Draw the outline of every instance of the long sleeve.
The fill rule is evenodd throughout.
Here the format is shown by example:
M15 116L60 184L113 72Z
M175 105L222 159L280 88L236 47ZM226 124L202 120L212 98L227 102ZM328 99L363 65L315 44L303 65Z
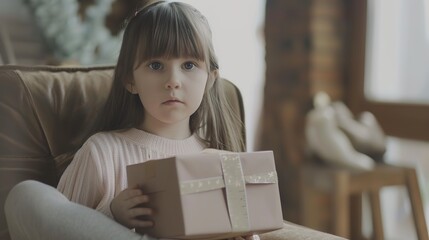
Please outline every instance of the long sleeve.
M100 169L98 155L95 147L91 142L87 142L76 154L72 162L68 167L62 176L58 185L57 189L65 195L71 201L96 209L102 198L104 193L103 178Z
M110 204L114 197L128 187L126 167L129 165L143 162L152 159L163 158L178 154L197 152L201 151L207 146L194 135L186 139L180 140L175 140L167 139L136 129L130 129L126 131L106 132L98 133L89 138L87 141L76 154L73 160L66 170L61 178L57 189L65 195L69 200L97 210L112 218L112 214L110 210Z

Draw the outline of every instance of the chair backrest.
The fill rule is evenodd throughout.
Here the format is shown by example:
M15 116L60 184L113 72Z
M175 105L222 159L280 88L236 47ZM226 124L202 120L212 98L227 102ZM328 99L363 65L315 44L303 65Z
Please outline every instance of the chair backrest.
M96 117L99 113L107 98L112 82L113 66L97 67L57 67L39 66L35 67L13 66L0 66L0 239L8 239L8 233L3 208L6 196L12 187L23 180L33 179L55 186L60 176L72 159L75 152L92 133ZM236 112L240 113L241 118L244 123L244 112L241 94L236 86L227 80L223 79L228 100ZM245 140L245 130L243 126L242 133Z

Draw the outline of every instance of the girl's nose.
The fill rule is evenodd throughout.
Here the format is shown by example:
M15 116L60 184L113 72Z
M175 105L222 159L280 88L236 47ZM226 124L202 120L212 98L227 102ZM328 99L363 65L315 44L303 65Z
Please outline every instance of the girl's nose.
M174 70L173 69L167 77L169 77L168 78L165 85L166 89L175 89L180 88L181 84L180 76L181 77L180 71Z

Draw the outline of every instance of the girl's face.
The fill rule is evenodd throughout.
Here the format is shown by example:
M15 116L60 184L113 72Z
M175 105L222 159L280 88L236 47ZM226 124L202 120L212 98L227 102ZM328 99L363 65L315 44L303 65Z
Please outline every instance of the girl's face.
M144 130L152 132L157 132L166 127L176 126L189 132L189 123L190 117L198 108L202 101L208 77L208 71L204 61L191 58L172 58L170 59L162 58L147 60L135 69L133 74L134 84L132 92L138 94L143 105L145 113L144 121L141 126Z

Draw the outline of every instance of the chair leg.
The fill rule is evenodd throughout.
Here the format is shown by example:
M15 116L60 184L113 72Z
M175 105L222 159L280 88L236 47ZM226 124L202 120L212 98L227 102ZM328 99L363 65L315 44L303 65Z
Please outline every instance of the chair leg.
M359 240L363 239L362 228L362 194L354 194L350 196L350 239L355 240Z
M418 183L415 169L408 169L406 175L407 181L406 185L410 200L413 213L413 216L417 235L419 240L428 240L428 232L424 214L424 210Z
M349 238L350 236L350 213L349 190L348 186L349 180L347 173L338 173L333 176L333 180L335 185L333 193L333 209L334 214L333 219L334 223L333 230L334 234L342 237Z
M313 186L312 179L313 181L311 174L305 174L301 182L302 184L300 192L302 201L300 205L301 209L301 217L300 215L301 220L300 224L311 228L320 230L320 223L319 225L321 213L319 204L314 199L319 199L320 194L317 194L317 189Z
M373 226L373 239L378 240L383 240L384 238L384 233L382 219L381 211L380 200L379 190L374 190L369 192L370 201L372 218Z

